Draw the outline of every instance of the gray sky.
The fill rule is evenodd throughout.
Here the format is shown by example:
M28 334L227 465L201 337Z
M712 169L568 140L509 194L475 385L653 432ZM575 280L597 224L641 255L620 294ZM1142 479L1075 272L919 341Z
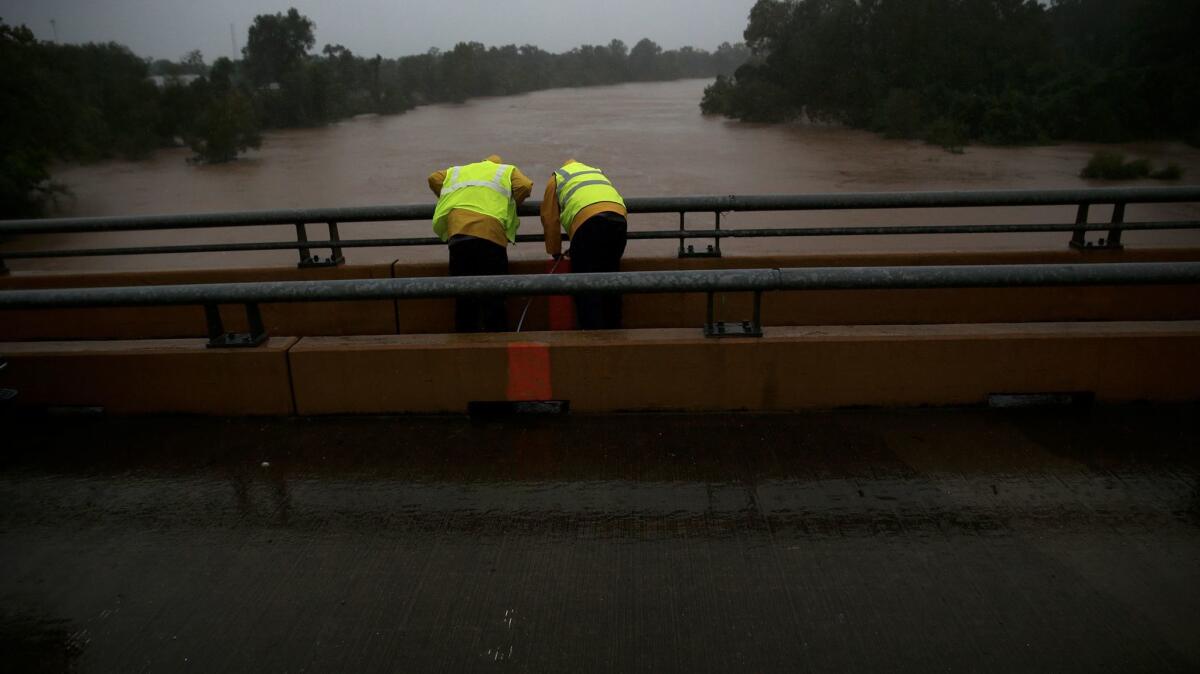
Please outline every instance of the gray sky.
M60 42L114 41L127 45L138 55L174 59L193 49L200 48L208 62L231 54L230 23L234 25L239 50L245 43L247 29L255 14L282 12L292 5L315 22L316 52L327 43L345 45L358 55L392 57L424 52L431 47L446 49L461 41L477 41L489 45L532 43L555 53L583 44L604 44L616 37L630 45L647 36L666 48L690 45L711 50L724 41L740 41L753 0L397 0L85 0L0 0L0 16L7 24L25 24L41 39L53 39L51 19L55 19Z

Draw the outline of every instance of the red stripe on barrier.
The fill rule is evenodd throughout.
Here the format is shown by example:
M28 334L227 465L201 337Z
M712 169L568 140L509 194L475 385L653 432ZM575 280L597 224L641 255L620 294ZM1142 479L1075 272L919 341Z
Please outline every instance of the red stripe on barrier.
M574 303L572 296L549 296L547 300L548 312L548 329L558 331L575 329ZM569 257L561 257L556 263L552 260L547 262L547 273L569 273L571 269L571 263Z
M512 401L541 401L552 400L551 372L549 346L541 343L513 343L508 345L508 369L507 400Z

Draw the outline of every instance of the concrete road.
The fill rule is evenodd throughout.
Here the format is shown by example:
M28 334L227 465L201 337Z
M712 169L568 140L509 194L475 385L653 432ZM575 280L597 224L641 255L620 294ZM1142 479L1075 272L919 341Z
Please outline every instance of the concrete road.
M245 419L56 417L0 419L0 651L7 671L328 672L518 671L523 672L786 672L807 671L1160 672L1200 670L1200 406L1089 409L842 411L779 415L660 415L492 419L404 418Z

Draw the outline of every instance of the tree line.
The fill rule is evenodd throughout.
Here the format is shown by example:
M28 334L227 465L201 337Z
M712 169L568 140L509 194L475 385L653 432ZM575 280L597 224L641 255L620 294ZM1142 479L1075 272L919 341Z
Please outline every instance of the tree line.
M881 132L889 137L922 138L953 150L973 140L1002 145L1067 140L1114 142L1137 139L1181 138L1200 145L1200 51L1195 45L1200 6L1196 0L1054 0L1047 5L1035 0L759 0L752 8L744 35L753 56L731 76L721 76L704 92L702 111L748 121L776 122L800 119L834 122Z
M647 38L630 47L618 39L603 45L584 45L564 53L549 53L533 45L488 47L476 42L458 43L453 49L397 58L361 57L342 45L326 45L316 54L314 21L292 9L285 13L258 15L250 26L241 59L217 58L210 66L196 50L175 61L142 59L119 43L64 45L38 41L26 27L0 24L0 145L0 217L38 216L61 189L49 179L52 161L144 157L156 148L183 145L193 148L195 161L224 162L261 143L261 130L322 125L360 113L397 114L422 104L463 101L476 96L509 95L549 88L730 75L750 54L744 45L721 44L714 52L688 47L667 51Z

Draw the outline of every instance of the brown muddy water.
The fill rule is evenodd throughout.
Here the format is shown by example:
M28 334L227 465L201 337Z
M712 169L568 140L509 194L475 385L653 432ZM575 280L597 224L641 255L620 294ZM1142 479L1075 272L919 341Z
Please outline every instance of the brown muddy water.
M267 133L262 148L233 163L214 166L189 165L187 149L161 151L149 160L60 167L54 176L73 190L58 215L81 216L186 213L306 207L334 207L432 202L425 178L430 171L497 152L536 181L534 199L539 199L548 174L571 156L605 168L626 196L1060 188L1113 185L1082 180L1077 174L1095 150L1105 147L1162 163L1173 160L1186 170L1183 184L1200 184L1200 150L1176 143L1150 143L1109 146L1078 144L1012 148L972 146L959 156L917 141L887 140L869 132L809 125L756 125L702 116L697 105L707 80L549 90L520 96L479 99L465 104L426 106L400 116L364 116L322 128ZM727 254L778 252L1061 248L1068 236L1019 234L728 240L721 244ZM1071 222L1074 208L924 210L833 213L727 214L722 226L1027 222ZM250 229L56 236L7 242L8 249L55 248L292 239L290 226ZM293 264L292 251L29 261L10 264L15 269L132 269ZM350 263L443 259L444 249L350 249L345 255ZM351 224L342 228L345 237L428 236L428 222ZM1130 206L1127 220L1197 218L1197 205ZM1128 245L1200 244L1200 232L1126 233ZM633 215L632 229L674 228L677 215ZM629 255L673 255L676 241L632 243ZM511 260L544 257L539 243L510 248ZM689 226L710 228L712 215L689 215ZM537 218L525 218L521 232L539 233ZM1097 207L1093 221L1105 222L1111 210ZM323 227L312 226L311 238L324 238Z

